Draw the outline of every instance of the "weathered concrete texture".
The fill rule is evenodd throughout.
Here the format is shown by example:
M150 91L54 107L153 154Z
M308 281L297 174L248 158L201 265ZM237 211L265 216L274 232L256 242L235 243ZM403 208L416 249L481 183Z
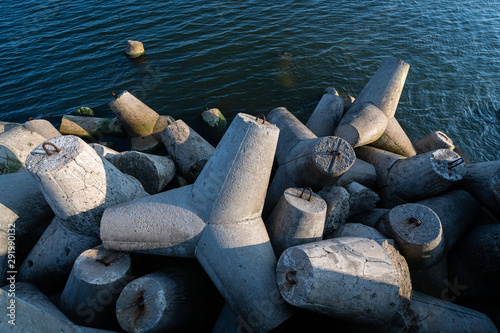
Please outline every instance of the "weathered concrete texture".
M470 286L459 296L465 298L495 296L500 296L500 224L490 224L477 227L471 230L457 243L456 248L450 255L450 270L454 276L455 274L460 284Z
M379 139L371 143L372 146L385 150L407 157L415 156L416 152L413 146L411 141L408 137L403 129L397 119L393 117L388 120L387 125L385 131Z
M145 53L144 47L142 42L138 41L131 40L127 40L126 53L128 57L133 58L137 58L141 56Z
M434 151L399 160L391 167L388 173L388 188L397 196L408 201L418 201L444 192L450 188L453 184L462 179L466 172L465 166L456 162L462 158L456 153L445 148Z
M49 121L42 119L34 119L36 120L31 120L23 124L23 127L30 131L36 132L46 138L47 140L61 135L61 134Z
M60 298L61 307L64 313L74 322L81 325L99 328L117 328L117 322L115 314L116 302L122 290L133 278L131 271L131 259L129 254L124 252L110 251L105 249L100 245L96 247L89 249L80 254L75 261L72 269Z
M350 197L349 193L345 188L338 186L326 186L317 194L324 199L327 205L325 226L324 231L324 236L327 237L331 235L334 231L344 224L349 213L350 209Z
M261 215L274 157L279 131L276 127L252 116L240 113L236 116L208 162L194 184L107 209L101 221L101 237L106 248L133 250L152 250L159 254L191 256L195 255L220 292L238 315L244 318L257 315L261 320L251 322L252 328L257 331L267 331L277 326L292 314L279 295L275 279L276 260ZM271 305L271 310L264 313L259 309L263 303Z
M169 154L174 160L179 167L181 172L190 183L194 182L213 153L215 148L191 128L182 120L177 120L166 127L161 133L162 140Z
M374 187L375 189L379 189L385 187L387 183L388 172L395 163L401 159L404 159L404 156L389 152L383 150L378 148L367 146L355 148L355 153L358 158L374 166L376 172L377 178Z
M121 122L132 139L132 148L138 151L149 152L155 149L160 145L161 139L160 134L163 129L174 121L173 118L166 116L161 116L127 91L124 91L112 101L109 104L110 108Z
M0 320L0 331L5 332L21 333L36 332L54 332L79 333L79 330L48 300L49 299L33 286L22 282L18 282L11 288L15 291L10 291L11 285L6 285L0 289L0 305L2 309L2 320Z
M110 148L98 143L90 143L89 146L93 148L97 153L100 156L108 160L109 161L115 156L121 153L117 151L111 148Z
M353 96L349 95L346 95L342 96L344 103L344 113L350 108L353 103L354 103L355 99Z
M413 145L417 153L420 154L432 151L439 149L445 149L454 150L455 148L452 140L444 133L440 131L434 131L419 139L413 142Z
M461 188L472 194L476 199L496 216L500 216L500 160L495 161L479 162L477 163L465 164L466 173L458 185Z
M61 152L51 152L50 157L41 146L34 148L27 160L27 168L41 188L45 198L54 212L65 226L75 232L91 236L99 236L99 220L106 207L147 195L139 181L132 177L121 172L105 159L100 157L95 151L81 139L75 136L60 136L47 141L59 148ZM49 151L56 148L47 145Z
M125 130L118 118L102 118L68 115L62 117L60 128L60 132L65 135L74 135L89 141L101 140L104 135L108 135L122 137L126 136Z
M22 126L22 124L10 122L0 121L0 134L13 128L20 126Z
M363 104L369 101L382 110L388 119L393 118L397 107L410 66L400 59L392 58L387 58L381 65L356 98L353 106L358 103Z
M390 322L406 311L409 304L411 289L410 278L406 262L388 242L384 241L381 246L378 242L367 238L351 237L341 237L292 247L286 250L279 259L277 269L277 280L280 291L285 300L291 304L299 307L349 321L375 325Z
M324 230L327 206L326 202L317 194L312 193L310 190L297 188L288 188L282 196L270 217L265 221L266 227L274 250L277 257L279 257L283 251L292 246L318 241L322 239Z
M20 260L20 246L19 242L24 241L26 235L30 233L36 228L44 223L49 221L54 215L50 207L43 196L37 184L33 184L32 176L26 171L16 173L0 175L0 217L0 282L4 280L6 270L15 270L15 268L9 269L8 253L10 249L14 256Z
M276 154L278 169L269 188L267 196L264 216L268 216L285 190L290 187L310 187L316 191L325 186L334 184L337 179L351 167L356 158L353 149L347 142L340 138L331 136L318 138L285 108L280 107L273 110L269 113L268 120L278 126L280 133Z
M448 280L448 263L447 257L445 254L440 261L431 267L420 269L410 268L413 290L421 292L434 297L453 302L456 298L455 293L461 293L462 287L458 284L458 280Z
M451 303L441 299L432 297L419 292L414 291L412 294L411 311L412 318L410 331L423 332L490 332L494 333L498 331L492 321L484 314L480 312Z
M405 258L411 268L427 268L433 266L443 258L445 245L441 223L437 214L428 207L420 204L410 203L395 207L387 214L382 217L378 223L377 228L390 238L394 239Z
M371 210L361 214L350 216L347 220L348 223L358 223L366 225L371 227L375 227L375 226L381 217L386 214L390 211L390 209L384 208L375 208Z
M105 248L120 251L139 251L146 253L170 256L194 258L196 245L205 226L204 221L199 217L195 208L197 203L192 199L193 184L122 204L113 206L106 209L101 220L101 238Z
M132 151L127 151L113 156L109 161L122 172L138 179L148 194L155 194L159 192L171 181L174 176L176 171L175 163L169 156L162 156L138 152Z
M379 195L374 191L356 182L351 182L344 186L349 193L349 206L350 208L348 216L358 215L371 210L375 208L376 204L380 199Z
M116 316L121 327L127 332L133 333L166 332L193 332L200 331L202 322L209 305L206 291L202 288L203 282L200 276L196 276L188 271L177 268L167 268L147 274L132 281L123 288L116 303Z
M344 113L344 99L338 95L337 91L332 86L325 89L324 94L305 125L318 137L327 136L332 136L340 121Z
M399 59L390 58L384 61L357 97L352 105L342 119L334 134L345 139L354 147L361 146L375 141L379 139L385 131L389 119L393 118L395 113L406 78L410 66Z
M375 142L382 136L386 129L388 120L383 111L371 103L359 104L354 103L342 119L335 131L334 135L342 138L348 142L354 148Z
M444 252L446 253L453 248L456 243L472 224L480 210L480 204L474 197L467 192L462 190L455 190L420 201L418 203L426 206L433 210L438 216L441 222L445 244Z
M26 159L32 150L46 140L43 136L35 132L28 130L21 126L17 126L1 134L0 135L0 174L15 173L24 170Z
M363 224L357 223L347 223L343 225L333 233L332 238L345 237L358 237L367 238L375 240L386 239L386 236L383 235L378 231L374 228Z
M371 188L376 184L377 176L376 171L374 166L369 163L357 158L349 169L337 179L336 184L338 186L344 186L353 181L361 184L367 187Z
M76 259L82 252L99 244L101 239L93 236L84 236L67 229L56 216L52 221L28 255L19 267L17 276L20 281L30 282L42 290L47 291L53 290L66 280Z

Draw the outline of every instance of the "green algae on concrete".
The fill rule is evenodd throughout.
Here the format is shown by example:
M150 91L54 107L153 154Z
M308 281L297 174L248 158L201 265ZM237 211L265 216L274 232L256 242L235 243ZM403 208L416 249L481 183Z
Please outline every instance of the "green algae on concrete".
M202 113L201 116L204 122L217 134L223 134L225 131L227 127L227 123L226 119L220 110L216 108L212 108L212 109L207 110Z
M76 115L81 116L94 116L94 110L88 107L80 107L75 113Z

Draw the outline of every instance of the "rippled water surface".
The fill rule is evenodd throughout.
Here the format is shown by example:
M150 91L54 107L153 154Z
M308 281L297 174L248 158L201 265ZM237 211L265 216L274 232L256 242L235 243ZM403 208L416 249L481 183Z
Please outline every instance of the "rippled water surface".
M497 144L500 138L500 1L475 0L435 1L426 0L390 1L288 1L274 2L256 0L242 1L102 1L27 1L1 1L3 46L0 79L0 120L23 122L30 117L50 119L57 126L62 116L84 105L96 108L98 116L111 117L112 113L107 104L112 98L111 93L128 90L158 112L182 119L196 129L200 126L199 114L207 108L218 107L230 120L239 112L266 114L276 106L285 106L305 123L320 99L324 88L331 85L342 93L357 95L385 58L398 57L410 64L410 70L396 115L411 139L415 140L433 130L445 131L472 161L500 159ZM147 55L139 62L128 61L124 53L127 38L144 42ZM291 61L280 60L278 53L285 50L293 55Z

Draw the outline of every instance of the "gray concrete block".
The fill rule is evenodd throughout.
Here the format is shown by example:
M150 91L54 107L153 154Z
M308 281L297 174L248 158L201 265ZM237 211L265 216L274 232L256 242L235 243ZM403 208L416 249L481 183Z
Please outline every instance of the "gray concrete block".
M181 120L177 120L166 127L161 133L162 140L169 154L174 160L179 167L181 172L190 183L194 182L213 153L215 148L185 123Z
M377 140L371 143L372 146L385 150L407 157L415 156L416 154L415 148L413 146L411 141L395 117L388 119L386 128L384 132L381 137Z
M18 126L0 134L0 174L14 173L25 170L26 160L31 151L46 140L43 136L35 132L28 130L21 126Z
M386 239L387 237L382 234L374 228L363 224L357 223L347 223L343 225L333 233L331 238L346 237L358 237L367 238L375 240Z
M385 240L381 245L377 242L368 238L350 237L341 237L292 247L286 250L279 259L277 269L277 279L280 291L286 301L293 305L340 319L373 325L379 325L390 322L408 310L411 288L409 271L403 257Z
M324 199L327 205L325 226L324 233L324 237L328 237L337 229L345 223L350 211L350 197L349 193L345 188L338 186L325 186L318 194Z
M419 201L418 203L426 206L433 210L438 216L441 222L445 244L444 252L447 253L453 248L456 243L470 227L478 214L480 210L480 205L478 201L466 191L460 190L454 190L443 194Z
M375 227L375 226L381 217L386 214L390 211L390 209L384 208L375 208L369 211L368 211L361 214L350 216L347 220L348 223L358 223L366 225L371 227Z
M455 146L450 138L444 133L440 131L433 131L425 136L413 142L413 145L417 153L420 154L432 151L439 149L445 149L454 150Z
M348 216L358 215L371 210L375 208L376 204L380 201L379 195L374 191L356 182L351 182L343 187L349 192L349 206L350 208Z
M186 270L175 268L166 268L140 277L128 283L121 292L116 304L116 316L121 327L127 332L148 332L201 331L203 319L209 305L208 294L202 289L203 281L201 276L197 276Z
M325 88L324 94L305 125L318 137L327 136L332 136L340 121L344 113L344 99L338 95L337 91L332 87Z
M444 256L445 243L441 223L437 214L428 207L421 204L409 203L394 207L390 212L382 217L377 224L377 228L390 238L395 240L401 252L404 256L410 268L428 268L438 263Z
M100 240L98 237L81 235L65 227L56 216L52 221L20 266L18 270L18 280L32 283L45 292L54 290L66 281L75 260L82 252L99 244Z
M24 123L22 126L28 130L31 131L35 132L41 135L47 140L59 136L61 136L61 134L49 121L42 119L34 119Z
M61 136L49 140L44 144L33 149L27 159L27 168L41 188L45 198L60 221L68 228L76 232L91 236L98 236L100 219L105 208L134 198L148 195L138 180L121 172L108 161L100 156L87 144L81 139L75 136ZM48 145L54 145L58 148L59 152L53 147ZM48 149L49 156L44 149Z
M314 194L311 189L288 188L282 196L270 217L265 222L266 228L274 250L277 257L279 257L283 251L292 246L318 241L322 239L324 230L327 207L326 203L319 194Z
M285 304L278 291L275 280L276 259L261 217L264 200L269 182L279 131L275 126L249 115L238 113L201 173L193 184L106 209L101 222L101 236L105 248L132 251L146 249L161 254L190 256L195 255L219 291L237 314L241 317L256 331L267 331L277 326L291 316L292 312ZM262 311L261 307L272 310Z
M10 122L0 121L0 134L11 129L15 127L22 126L22 125L23 124Z
M446 191L457 182L462 179L466 172L464 164L458 164L461 159L457 153L446 149L441 149L434 151L399 160L393 164L388 173L387 183L388 187L393 194L407 201L416 201L437 195Z
M376 171L374 166L369 163L362 160L357 157L354 162L350 168L337 179L336 184L338 186L344 186L353 181L363 185L369 188L373 187L376 183L377 177Z
M399 160L404 158L404 156L389 152L378 148L367 146L355 148L355 153L358 159L360 159L374 166L377 176L376 181L374 187L377 190L386 186L387 186L387 179L389 171L394 164Z
M176 172L175 162L169 156L162 156L139 152L133 151L128 151L114 155L109 161L119 170L125 174L132 176L140 181L145 191L150 194L155 194L163 190L168 183L172 180Z
M115 316L116 302L122 290L128 283L134 279L131 269L131 259L129 254L124 252L110 251L105 249L101 245L87 250L81 253L75 261L70 274L60 297L60 305L64 313L74 322L81 325L98 328L109 329L118 328L118 323Z

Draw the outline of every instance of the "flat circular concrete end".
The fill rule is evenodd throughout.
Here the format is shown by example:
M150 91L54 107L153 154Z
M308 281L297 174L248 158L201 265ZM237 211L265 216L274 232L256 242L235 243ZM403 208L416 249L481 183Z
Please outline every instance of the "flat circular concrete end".
M466 172L464 160L459 154L453 151L446 149L439 149L432 152L429 157L431 162L432 167L436 174L443 178L447 180L453 181L457 181L462 179Z
M349 169L353 164L356 158L354 150L348 142L340 137L329 136L321 138L316 144L314 148L314 160L319 170L324 173L335 177L341 175Z
M387 216L386 223L386 227L400 247L402 252L409 263L419 266L420 268L429 267L437 263L441 259L444 254L444 242L441 222L437 214L428 207L420 204L412 203L408 203L396 207L391 210Z
M163 285L153 276L146 275L131 282L122 290L116 304L116 316L120 325L125 331L137 333L154 332L158 332L164 329L168 329L168 323L160 324L160 320L164 319L164 312L167 311L168 304L166 296L169 292L163 289Z
M310 214L319 214L323 212L326 213L327 205L325 201L322 197L317 194L313 193L311 189L305 188L288 188L284 193L285 199L291 207L292 206L302 212Z
M84 281L89 284L100 285L107 285L123 278L131 268L131 259L129 254L125 252L112 251L104 249L101 244L97 247L84 251L76 260L73 268L76 278Z

